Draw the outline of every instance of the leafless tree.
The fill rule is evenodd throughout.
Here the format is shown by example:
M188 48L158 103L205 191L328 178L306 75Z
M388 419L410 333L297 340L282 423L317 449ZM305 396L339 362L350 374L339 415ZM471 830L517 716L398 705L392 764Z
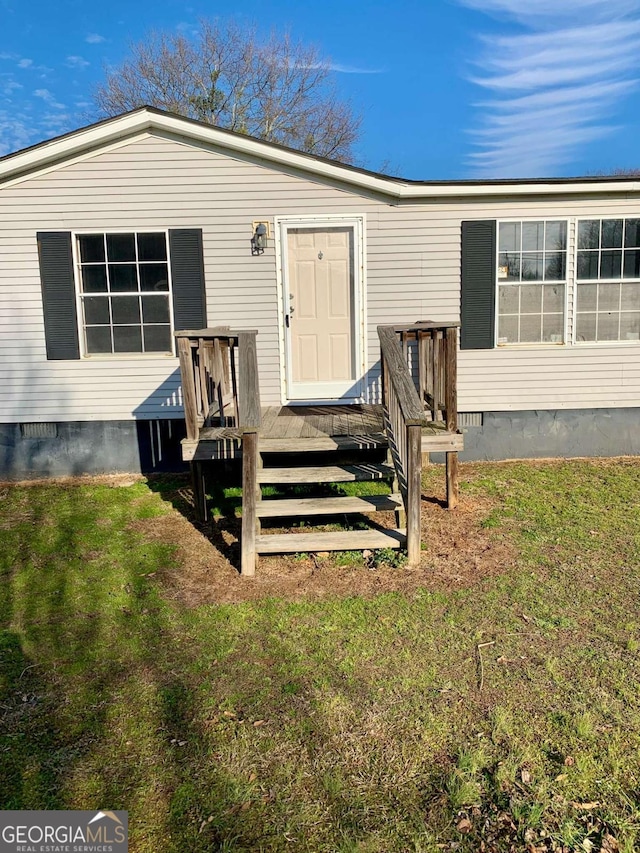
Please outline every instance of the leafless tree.
M105 80L94 92L95 102L102 115L111 116L145 105L149 105L317 155L348 162L352 157L352 147L358 136L360 120L348 102L339 97L332 76L330 63L321 57L317 48L293 41L290 36L271 34L266 41L260 41L255 27L243 28L233 23L225 27L204 19L192 38L180 33L152 32L145 41L132 45L130 56L119 67L107 70Z

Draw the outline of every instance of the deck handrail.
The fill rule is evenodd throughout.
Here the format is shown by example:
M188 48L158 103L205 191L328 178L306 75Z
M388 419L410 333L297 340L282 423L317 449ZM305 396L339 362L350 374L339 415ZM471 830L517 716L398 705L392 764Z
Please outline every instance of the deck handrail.
M396 477L405 508L407 552L409 565L419 564L421 547L420 538L420 515L422 459L421 446L422 427L427 424L427 420L411 377L409 369L393 327L378 326L381 354L383 404L391 457L396 471Z
M405 364L415 364L417 368L416 384L420 407L433 425L437 423L449 433L458 433L457 381L458 322L439 322L431 320L424 320L409 324L386 327L397 335ZM447 505L451 510L458 504L458 455L455 451L446 453L447 495Z
M232 427L242 443L242 505L241 570L244 575L253 575L255 571L257 472L259 460L258 440L261 423L261 409L256 342L257 330L232 331L228 326L207 329L179 331L175 333L180 364L187 438L197 441L200 428L209 425L214 417L225 427ZM201 474L192 467L194 474L194 500L203 520L206 520L206 500Z

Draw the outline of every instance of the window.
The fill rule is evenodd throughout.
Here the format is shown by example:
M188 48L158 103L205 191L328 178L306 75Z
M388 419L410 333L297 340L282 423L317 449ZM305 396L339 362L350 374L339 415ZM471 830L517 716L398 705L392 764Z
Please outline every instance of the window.
M152 353L172 353L170 298L170 281L166 233L97 233L77 235L77 251L82 324L85 354Z
M500 222L498 232L498 268L497 272L498 292L498 344L527 343L560 343L564 342L567 241L567 221L538 221Z
M576 341L640 341L640 218L621 219L591 219L578 221L577 252Z

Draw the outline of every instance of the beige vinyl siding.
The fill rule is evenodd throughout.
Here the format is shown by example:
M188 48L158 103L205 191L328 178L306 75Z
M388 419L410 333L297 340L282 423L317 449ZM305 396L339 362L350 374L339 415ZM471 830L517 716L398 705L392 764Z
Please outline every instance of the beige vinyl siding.
M365 215L367 352L369 397L376 400L379 354L376 325L388 322L413 322L419 319L458 320L460 297L460 222L464 219L533 218L640 214L640 198L623 193L598 198L597 187L586 187L591 197L486 199L387 203L372 194L330 186L325 181L165 137L151 135L0 189L0 418L2 422L124 419L180 416L178 359L163 357L94 358L68 362L46 361L39 274L35 234L41 230L146 230L188 227L202 227L209 324L257 329L261 389L264 404L281 402L281 373L274 236L263 256L250 254L251 222L285 216ZM640 405L640 344L599 346L532 346L460 353L459 399L462 412ZM570 227L568 264L573 264L574 235Z

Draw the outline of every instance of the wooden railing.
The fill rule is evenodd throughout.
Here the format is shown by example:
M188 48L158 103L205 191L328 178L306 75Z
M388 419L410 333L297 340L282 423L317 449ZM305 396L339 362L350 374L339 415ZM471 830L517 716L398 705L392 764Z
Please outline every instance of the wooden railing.
M386 326L378 326L381 352L383 403L390 450L396 472L398 484L405 508L408 563L415 566L420 560L420 514L422 458L421 445L422 427L428 422L419 399L394 328Z
M231 331L227 326L208 329L179 331L176 335L180 364L187 439L198 440L200 428L211 426L227 428L242 441L243 504L241 570L243 574L253 575L255 571L256 502L258 460L258 435L261 424L261 411L256 348L256 331ZM203 463L196 460L191 463L195 506L199 520L207 521L207 510Z
M458 323L443 323L427 320L410 325L389 327L397 334L406 362L412 368L421 406L432 424L439 424L449 433L458 433L457 386ZM446 453L447 505L450 510L457 506L459 497L458 474L458 455L455 451Z

